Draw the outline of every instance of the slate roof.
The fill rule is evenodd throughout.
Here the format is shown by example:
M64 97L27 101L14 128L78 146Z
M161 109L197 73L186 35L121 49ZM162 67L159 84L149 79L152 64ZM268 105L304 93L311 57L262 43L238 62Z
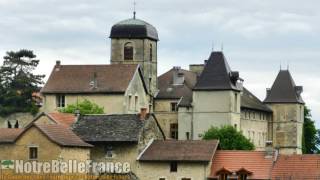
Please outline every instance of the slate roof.
M139 134L146 120L140 120L139 115L133 114L121 114L117 115L87 115L81 116L79 120L73 125L73 131L82 139L87 142L138 142Z
M192 101L192 89L195 85L197 80L197 74L193 72L187 70L181 69L177 70L173 67L172 69L158 77L158 82L159 92L156 98L159 99L178 99L182 98L179 105L182 106L190 106L190 105ZM174 85L173 80L175 73L182 73L184 77L184 83L181 85Z
M278 179L276 178L287 179L306 179L304 180L313 179L319 179L320 177L320 155L312 154L306 154L302 155L279 155L279 156L274 166L272 173L272 179Z
M223 53L221 52L212 52L205 66L203 71L200 76L199 79L194 88L196 90L233 90L240 91L240 89L235 82L232 81L231 76L232 71Z
M15 129L9 128L0 128L0 144L3 143L11 143L15 142L15 139L22 133L24 129L20 128L13 128Z
M264 103L299 103L304 104L304 102L300 94L302 94L297 92L300 90L302 92L302 86L296 86L294 81L289 71L287 70L280 70L273 85L271 89L267 95L266 100L265 98Z
M126 65L120 64L114 65L62 65L56 64L47 82L43 88L42 87L41 93L124 93L126 90L135 72L137 71L138 65ZM97 85L95 89L90 83L95 79Z
M155 140L142 152L138 158L139 161L178 161L189 162L193 161L194 162L210 162L218 146L219 142L218 140Z
M231 172L236 172L242 169L252 172L252 174L247 178L250 179L271 179L270 176L273 164L273 158L271 157L265 157L265 152L263 151L249 151L227 150L218 150L215 154L213 159L212 161L210 178L217 178L217 177L216 173L223 168Z
M110 38L147 38L158 41L159 40L157 31L155 27L148 23L142 20L133 18L131 19L127 19L119 22L114 25L113 26L111 29Z
M52 141L59 145L63 146L74 147L93 147L93 146L87 143L82 140L75 134L69 129L64 126L65 125L57 124L35 124L37 123L33 124Z
M254 95L246 88L243 88L243 91L241 97L241 108L244 108L256 110L267 112L272 112L272 110L259 99Z

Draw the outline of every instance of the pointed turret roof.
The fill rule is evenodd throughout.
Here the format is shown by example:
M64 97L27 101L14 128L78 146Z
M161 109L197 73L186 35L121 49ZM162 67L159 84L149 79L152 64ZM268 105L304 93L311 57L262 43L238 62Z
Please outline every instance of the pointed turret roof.
M231 69L229 65L222 52L212 52L205 66L203 71L200 76L194 90L233 90L240 91L241 89L237 85L237 80L241 78L239 78L239 74L240 73L231 71Z
M289 71L290 70L280 70L272 87L270 90L267 90L267 96L265 100L264 99L264 103L299 103L304 104L304 102L301 96L302 90L303 90L302 86L296 86L294 81Z

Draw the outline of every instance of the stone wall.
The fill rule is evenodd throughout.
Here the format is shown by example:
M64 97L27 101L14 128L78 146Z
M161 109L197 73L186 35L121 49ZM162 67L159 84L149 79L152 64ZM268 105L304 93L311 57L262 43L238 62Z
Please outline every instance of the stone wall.
M29 124L36 116L35 116L30 113L15 113L8 116L4 117L2 117L0 115L0 128L8 128L8 120L11 124L13 128L17 120L19 124L19 128L22 128Z
M193 139L200 139L204 132L208 130L210 126L219 127L226 125L230 125L235 127L240 131L240 93L232 91L194 91L193 94L193 135Z
M280 153L285 154L293 154L291 153L302 154L302 132L304 120L304 105L300 104L287 104L284 103L280 104L268 104L273 111L273 143L275 148L280 148Z
M140 64L142 68L144 79L146 83L147 88L149 89L149 85L150 87L152 95L156 91L157 87L157 42L152 40L146 39L128 39L122 38L120 39L112 39L111 42L111 64ZM133 60L124 60L124 55L123 53L124 45L129 42L133 43L134 51ZM152 45L152 59L150 59L150 45ZM151 81L148 79L151 78Z
M190 178L193 180L206 180L210 173L210 168L209 163L189 162L190 163L178 162L178 165L177 172L170 172L170 162L139 162L137 172L137 176L138 176L140 180L157 180L160 178L164 178L167 180L179 180L183 178Z
M179 101L177 100L171 99L173 100L167 99L169 100L160 99L156 99L154 103L155 105L154 112L161 127L167 139L171 137L170 130L170 125L173 124L177 124L178 122L178 113L177 111L173 112L171 110L171 103L176 103Z

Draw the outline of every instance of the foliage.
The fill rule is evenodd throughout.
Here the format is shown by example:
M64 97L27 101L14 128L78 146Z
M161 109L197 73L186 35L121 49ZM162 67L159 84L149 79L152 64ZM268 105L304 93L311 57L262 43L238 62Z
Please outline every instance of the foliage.
M79 113L83 115L84 114L102 114L104 113L104 109L103 107L99 107L98 105L94 103L89 101L90 100L85 99L85 100L79 103L78 102L75 104L68 104L67 107L60 109L60 112L67 113L75 113L77 109L78 111L79 109Z
M23 49L17 52L11 51L7 52L3 59L4 59L3 64L0 68L0 116L6 116L18 112L30 112L34 114L38 112L38 108L32 98L32 93L40 90L40 86L43 82L44 75L36 75L32 73L39 64L39 60L35 60L36 56L32 51Z
M304 116L303 135L303 140L302 138L303 145L302 150L304 154L313 154L319 152L320 148L316 146L318 145L318 146L320 145L319 142L320 141L319 134L317 137L317 130L315 126L315 122L311 119L312 115L311 114L311 110L309 109L305 105L304 112Z
M254 145L250 141L250 140L245 137L241 132L237 131L234 127L230 126L224 126L220 128L215 127L211 127L208 131L205 132L203 139L207 140L212 139L219 139L220 141L220 148L223 150L253 150L255 149Z

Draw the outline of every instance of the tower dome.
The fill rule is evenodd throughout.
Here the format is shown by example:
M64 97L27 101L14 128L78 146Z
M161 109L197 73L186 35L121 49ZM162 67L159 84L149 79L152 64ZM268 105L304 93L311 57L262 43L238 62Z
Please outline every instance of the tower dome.
M143 39L145 38L153 40L158 41L158 34L156 28L150 24L142 20L134 18L130 18L132 19L127 19L119 22L112 26L111 32L110 34L110 38L126 38L139 39Z

